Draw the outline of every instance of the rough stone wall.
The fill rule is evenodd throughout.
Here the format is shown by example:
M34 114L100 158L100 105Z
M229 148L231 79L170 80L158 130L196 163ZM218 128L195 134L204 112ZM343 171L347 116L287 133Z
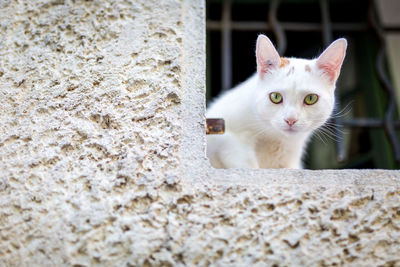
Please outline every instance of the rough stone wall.
M146 260L153 251L161 246L165 239L164 218L156 219L160 209L158 190L167 182L174 183L178 176L176 169L179 163L178 147L181 134L178 108L180 101L180 59L182 38L180 32L182 7L179 1L2 1L0 9L0 67L0 158L0 265L58 265L63 264L124 263L128 254L133 263Z
M216 170L210 168L204 156L204 5L201 0L125 1L14 1L0 2L0 266L258 266L318 266L337 265L372 266L400 266L400 171L366 171Z

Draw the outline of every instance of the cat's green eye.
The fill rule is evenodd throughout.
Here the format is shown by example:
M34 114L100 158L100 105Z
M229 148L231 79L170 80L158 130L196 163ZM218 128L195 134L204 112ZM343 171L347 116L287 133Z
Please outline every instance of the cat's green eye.
M311 105L315 104L318 100L319 96L318 98L318 95L314 94L308 94L304 99L304 103L307 105Z
M276 92L273 92L269 94L269 97L272 103L277 104L281 103L283 99L283 98L281 94Z

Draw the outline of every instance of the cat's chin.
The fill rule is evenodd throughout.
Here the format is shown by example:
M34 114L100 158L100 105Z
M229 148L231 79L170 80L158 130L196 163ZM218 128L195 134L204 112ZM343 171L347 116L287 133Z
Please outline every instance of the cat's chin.
M292 128L285 128L283 129L282 130L282 131L285 135L290 136L296 135L301 133L303 132L298 129Z

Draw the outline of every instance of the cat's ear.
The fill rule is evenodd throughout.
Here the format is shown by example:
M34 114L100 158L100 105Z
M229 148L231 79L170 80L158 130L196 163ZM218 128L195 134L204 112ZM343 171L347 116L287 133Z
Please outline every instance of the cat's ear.
M280 64L280 57L278 53L269 38L264 35L259 35L257 41L256 49L257 67L257 71L261 78L267 73L269 73L272 69L277 68Z
M335 41L321 54L317 60L317 65L320 70L322 70L323 74L329 78L330 82L335 83L340 73L340 70L346 53L347 43L346 39L340 38Z

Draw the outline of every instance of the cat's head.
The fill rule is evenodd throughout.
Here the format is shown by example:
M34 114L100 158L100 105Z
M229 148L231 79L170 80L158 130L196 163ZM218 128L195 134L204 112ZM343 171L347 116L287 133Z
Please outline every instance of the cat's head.
M257 47L256 51L258 84L255 93L255 110L258 118L271 129L286 136L291 136L296 134L309 133L321 126L329 119L334 107L334 96L335 84L340 72L341 67L346 53L347 41L343 38L335 41L317 58L312 60L293 58L281 58L271 42L265 35L259 35L257 42Z

